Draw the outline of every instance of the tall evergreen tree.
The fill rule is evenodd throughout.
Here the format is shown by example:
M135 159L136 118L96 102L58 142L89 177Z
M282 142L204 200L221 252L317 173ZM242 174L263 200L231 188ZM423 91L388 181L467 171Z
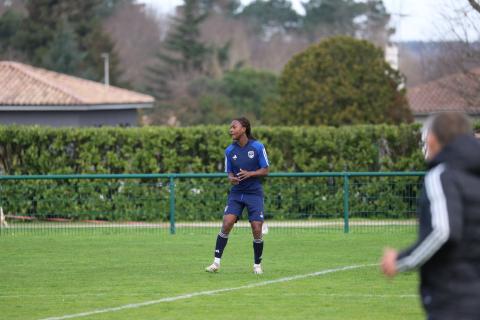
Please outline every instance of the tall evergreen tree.
M291 1L287 0L269 0L265 1L259 0L255 0L255 1L246 6L237 16L245 19L250 22L254 29L266 32L272 29L277 29L287 31L295 30L300 27L301 21L300 15L293 9Z
M110 57L110 78L112 84L120 84L119 60L114 50L114 45L110 38L103 30L101 19L108 12L107 8L126 0L26 0L26 7L27 16L23 18L15 36L15 41L12 45L15 49L25 54L27 62L36 66L48 68L97 81L103 80L104 74L102 53L108 53Z
M59 29L59 30L55 35L48 49L42 57L42 63L45 68L62 73L70 74L74 74L78 69L86 55L86 53L80 51L78 44L77 37L70 23L65 21Z
M19 35L18 31L21 27L23 19L22 15L13 10L7 10L0 18L0 59L12 59L12 55L13 56L18 53L16 49L16 42L18 41Z
M357 36L374 42L378 45L383 45L388 41L388 37L393 33L392 29L388 27L390 16L386 10L382 0L368 0L364 1L346 0L311 0L302 4L305 10L305 15L303 19L303 29L307 34L311 41L315 41L326 36L339 35Z
M359 26L359 30L358 34L361 38L366 39L375 44L381 46L385 46L389 41L390 36L395 32L395 29L389 26L391 16L388 12L382 0L369 0L361 3L365 18L363 22Z
M362 13L362 5L354 0L311 0L303 4L305 11L304 26L306 31L312 36L318 31L320 31L329 35L338 34L354 36L356 28L354 19Z
M200 24L207 18L208 12L205 0L185 0L185 4L181 7L179 15L174 18L172 27L162 47L156 56L157 60L156 64L148 68L147 73L148 83L149 81L148 90L160 100L165 100L170 97L171 89L171 83L181 75L186 75L194 73L201 74L207 73L207 68L212 51L210 47L201 41L200 36Z

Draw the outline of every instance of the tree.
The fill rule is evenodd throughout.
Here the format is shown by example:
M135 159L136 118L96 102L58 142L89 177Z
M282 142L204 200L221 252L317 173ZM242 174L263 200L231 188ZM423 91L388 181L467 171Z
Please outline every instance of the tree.
M198 0L185 0L180 15L175 17L171 29L163 46L156 55L156 64L147 68L148 89L158 100L166 100L172 97L172 81L179 80L179 76L195 73L201 74L205 72L210 52L209 47L200 40L200 24L207 18L207 11L203 10L202 1Z
M298 13L294 10L290 1L286 0L266 0L268 1L255 0L255 1L246 6L237 16L237 17L245 19L250 22L256 32L260 31L269 36L268 33L279 32L285 32L297 29L300 25L301 19Z
M388 26L390 21L391 16L387 11L385 6L382 0L369 0L361 3L363 14L365 19L360 23L358 25L358 29L357 34L360 38L365 39L379 46L385 46L389 41L390 36L394 34L395 30L394 28Z
M403 87L404 80L400 73L393 69L384 59L382 50L366 41L343 36L338 36L326 40L293 57L286 66L280 77L279 84L280 102L269 110L271 123L293 125L336 125L370 123L397 123L411 121L411 114L408 106Z
M200 30L199 25L204 21L207 16L207 12L203 11L198 0L186 0L183 9L182 16L174 18L174 24L165 44L168 53L160 55L166 63L170 64L172 71L179 71L187 73L191 71L196 71L201 72L205 70L205 63L208 52L208 47L200 41Z
M311 0L303 4L305 12L304 25L305 31L309 33L311 37L314 37L316 32L322 32L321 36L330 35L336 35L340 34L345 35L354 36L356 28L354 19L362 13L362 5L352 0Z
M223 94L228 97L234 109L237 114L243 114L248 116L257 122L263 122L262 118L265 106L272 100L276 98L278 94L277 81L277 76L269 72L250 69L241 69L227 72L222 80L221 89Z
M48 49L42 57L42 65L47 69L62 73L71 74L75 74L86 55L86 53L80 51L76 35L71 25L66 20L59 29L59 32L56 33Z
M21 27L23 16L19 13L13 10L7 10L4 14L0 16L0 58L12 60L20 54L16 48L16 44L18 40L18 31Z
M471 6L465 6L464 4L454 3L440 12L443 19L442 27L439 31L439 37L449 39L445 41L438 42L438 55L425 55L424 73L434 75L430 78L436 78L445 77L436 82L446 91L450 93L449 98L454 99L461 100L468 105L473 107L479 105L480 101L480 19L480 11L476 10L479 1L469 0Z
M468 0L469 3L474 10L480 13L480 2L479 2L476 0Z
M222 77L223 73L230 67L230 41L212 44L204 40L201 33L201 26L212 9L225 10L236 1L186 0L180 8L167 37L157 54L155 63L147 68L147 90L157 98L157 104L150 116L154 123L165 123L173 125L187 125L205 123L209 120L216 124L221 117L230 116L227 109L222 109L228 100L221 96L209 96L196 94L198 85L207 80L214 82Z
M13 40L8 47L25 55L25 62L41 67L50 68L73 75L87 78L98 81L103 79L103 62L102 53L110 53L110 79L113 84L120 84L120 72L113 42L103 30L101 19L107 13L106 8L127 0L86 0L82 1L68 0L63 1L53 0L31 0L25 2L26 16L22 18Z
M388 25L390 20L390 16L386 10L382 0L369 0L365 1L343 0L312 0L303 3L305 14L303 28L312 42L327 36L338 35L342 35L355 36L369 40L379 45L385 45L393 31Z
M309 0L301 1L305 10L305 15L300 15L294 10L291 0L256 0L234 12L233 18L223 22L223 27L218 27L215 32L211 32L211 37L217 37L217 33L225 33L227 29L232 38L232 60L240 55L246 66L276 72L280 72L288 60L295 54L305 49L313 43L332 35L345 35L368 40L382 47L386 45L394 30L389 27L390 17L384 5L382 0ZM233 32L229 27L233 24L232 20L237 23ZM205 24L209 24L212 15L210 15ZM221 22L217 20L217 25Z
M188 86L188 94L181 99L177 99L174 108L175 112L171 115L171 119L175 119L176 125L220 124L224 124L233 118L242 115L246 116L257 123L263 121L264 109L271 101L277 97L277 76L268 72L249 69L240 69L226 72L222 78L216 79L204 76L191 81ZM150 116L155 124L164 124L168 123L168 117L165 117L165 113L171 112L172 107L167 104L160 104L156 113Z
M104 29L115 43L115 49L118 54L124 77L127 81L131 82L136 90L144 90L145 86L145 68L156 60L154 58L156 52L161 45L163 35L167 27L167 17L159 14L152 8L141 4L133 3L124 3L116 5L115 9L103 22Z
M221 13L232 17L237 14L241 6L241 1L239 0L200 0L202 4L206 11L212 12L212 11Z

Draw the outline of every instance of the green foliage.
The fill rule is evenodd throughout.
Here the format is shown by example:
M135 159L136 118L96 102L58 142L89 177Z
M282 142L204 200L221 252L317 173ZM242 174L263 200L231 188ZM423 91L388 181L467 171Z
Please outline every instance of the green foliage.
M356 28L355 21L356 17L364 13L362 9L362 3L351 0L312 0L304 3L305 14L304 23L306 31L312 33L319 27L328 28L336 34L340 34L354 36Z
M238 18L246 20L252 28L253 32L269 37L274 33L282 33L289 32L297 36L306 36L311 43L326 36L341 35L356 36L373 42L379 45L385 45L393 31L388 25L391 17L386 10L382 0L355 1L351 0L317 0L301 1L306 14L300 15L294 9L290 0L254 0L234 15Z
M196 73L205 74L212 51L210 47L200 40L200 26L207 17L208 13L202 0L186 0L181 10L181 14L173 18L173 24L163 46L156 54L156 63L147 68L148 89L157 99L164 100L171 98L172 94L172 83L179 74L192 74Z
M113 42L103 30L101 19L110 13L116 5L127 0L94 0L76 1L38 0L25 2L27 14L25 17L9 12L0 17L0 33L6 33L7 43L0 46L0 53L11 50L19 52L25 56L23 60L28 63L37 66L51 69L55 71L99 81L103 79L104 71L104 62L101 53L109 53L110 59L110 78L112 84L121 84L120 77L119 61L115 51ZM14 26L15 33L10 32Z
M382 50L365 41L342 36L331 38L309 48L303 52L294 56L286 66L280 78L279 87L281 102L271 107L269 111L271 123L277 124L304 125L336 125L371 123L398 123L411 121L412 117L405 96L405 91L402 87L403 78L399 72L391 68L384 59Z
M369 1L359 3L363 6L363 13L366 18L359 26L361 38L366 39L380 46L384 46L388 44L389 40L389 37L395 33L395 29L393 27L389 26L391 17L382 0L369 0Z
M182 10L183 14L174 18L174 24L172 30L167 39L165 45L166 49L173 54L163 57L165 63L171 64L169 67L173 67L174 71L181 71L185 72L194 71L203 71L205 65L205 61L208 50L207 46L200 41L200 31L199 26L207 18L207 13L201 9L201 4L199 0L186 0Z
M255 0L246 6L238 15L239 18L244 18L252 24L255 30L267 32L268 28L280 28L284 30L291 30L299 27L301 20L301 16L294 10L290 1L284 0L266 0L268 1Z
M23 18L22 15L12 10L7 10L0 18L0 54L6 53L10 49L15 47L18 40L18 30L20 29Z
M327 35L344 35L361 37L379 45L385 45L393 31L388 25L390 20L390 16L385 7L383 0L356 1L352 0L311 0L304 3L305 15L303 19L303 31L307 33L311 39L315 39L318 35L322 36Z
M277 97L277 76L272 73L250 69L242 69L228 72L225 75L222 82L222 90L225 96L229 98L234 109L237 114L245 114L254 120L255 119L262 121L262 116L263 110L269 101Z
M240 0L203 0L208 9L209 10L213 10L220 11L224 14L228 16L233 16L240 11L240 9L242 6L242 1Z
M214 172L219 170L223 162L222 153L228 142L228 136L226 127L197 127L182 129L162 127L128 128L110 128L58 129L42 127L5 126L0 128L0 155L3 172L10 174L61 173L120 173L124 172L137 173L178 172Z
M264 110L269 101L277 97L277 78L274 74L264 71L259 71L251 69L241 69L226 72L223 78L219 80L211 80L205 79L195 84L201 87L196 89L202 102L209 101L212 106L219 101L224 101L222 109L226 110L225 114L218 112L211 114L217 117L226 115L230 116L224 121L214 123L224 123L239 114L245 115L254 121L262 121Z
M136 128L115 128L57 129L40 127L3 126L0 129L0 165L4 174L105 173L154 173L177 172L217 172L223 170L223 149L231 142L226 126L203 126L183 128L152 127ZM379 125L381 126L325 127L256 127L253 132L267 147L273 171L342 171L423 170L423 162L419 142L418 125L405 125L397 126Z
M43 67L55 71L68 74L75 74L86 55L86 53L79 50L77 38L73 29L69 23L66 21L55 35L50 46L43 57Z
M224 171L224 149L231 142L225 126L206 126L183 128L150 127L140 128L117 128L57 129L36 127L0 126L0 170L6 174L126 173L211 172ZM382 126L322 127L255 127L253 133L266 146L272 171L383 171L424 170L420 144L419 125ZM58 217L77 220L94 220L149 221L168 220L169 182L163 179L142 181L138 180L106 180L12 181L1 185L0 201L5 209L20 215L30 215L41 219ZM277 219L338 218L342 216L343 182L338 178L267 178L264 183L269 217ZM418 178L397 178L391 179L352 180L351 205L353 216L400 218L411 216L418 187ZM224 179L182 179L176 181L177 220L214 220L220 209L219 203L224 203L229 186Z
M157 113L160 117L158 123L164 123L165 119L165 114L171 111L175 114L179 123L184 126L203 124L223 124L240 114L248 117L255 122L263 122L266 106L278 97L277 88L277 78L274 74L264 71L259 71L251 69L240 69L226 72L222 78L218 79L214 79L207 77L202 77L195 80L191 81L188 87L188 94L189 98L179 99L176 104L170 104L162 103L154 113L153 118Z

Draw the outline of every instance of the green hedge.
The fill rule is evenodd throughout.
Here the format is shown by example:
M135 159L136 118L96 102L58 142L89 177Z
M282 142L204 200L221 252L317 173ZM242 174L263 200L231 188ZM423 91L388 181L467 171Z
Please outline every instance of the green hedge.
M38 127L0 126L0 168L5 174L128 173L204 172L224 171L224 149L230 142L227 126L207 126L184 128L151 127L141 128L113 128L57 129ZM425 169L419 141L419 125L380 126L326 127L255 127L253 133L267 148L272 171L420 171ZM63 218L77 220L119 220L151 221L168 220L169 181L154 181L27 181L2 183L0 201L8 212L40 218ZM342 213L342 180L337 178L293 179L289 178L267 179L265 181L267 216L277 219L339 217ZM418 178L377 178L352 185L351 206L353 215L373 217L409 217L413 209L411 198L416 198ZM177 220L214 220L219 218L224 207L228 186L224 179L176 181Z
M104 173L152 173L175 172L217 172L223 170L223 151L230 141L227 126L204 126L184 128L151 127L139 128L116 128L56 129L40 127L0 126L0 170L5 174ZM273 171L336 171L423 170L424 166L419 144L419 125L386 126L358 126L334 128L330 127L262 127L254 128L253 133L266 146Z

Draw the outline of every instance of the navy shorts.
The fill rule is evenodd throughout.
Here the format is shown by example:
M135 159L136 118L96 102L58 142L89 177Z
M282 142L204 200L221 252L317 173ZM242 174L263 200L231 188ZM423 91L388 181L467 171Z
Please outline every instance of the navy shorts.
M245 207L247 208L249 221L264 221L264 199L262 195L248 194L242 194L230 193L228 197L227 205L225 208L224 214L234 214L239 218L242 214Z

